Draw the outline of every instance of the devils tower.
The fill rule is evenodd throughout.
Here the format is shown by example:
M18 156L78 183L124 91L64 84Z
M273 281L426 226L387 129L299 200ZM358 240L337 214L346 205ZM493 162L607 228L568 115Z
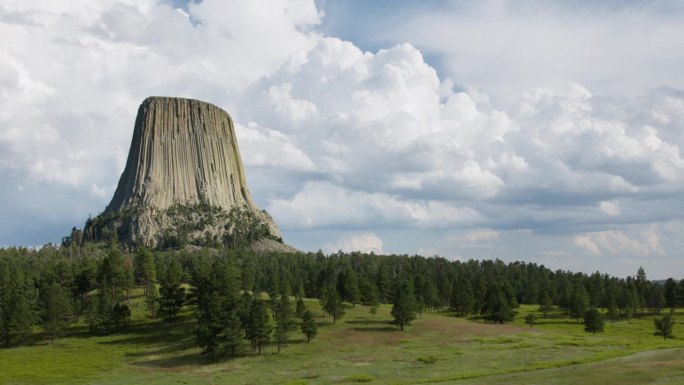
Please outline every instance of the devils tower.
M170 97L149 97L143 101L138 110L131 144L126 164L113 197L103 213L87 222L84 231L85 240L101 240L115 237L125 244L143 244L149 247L170 246L181 244L224 244L240 236L251 241L264 238L282 243L280 232L270 216L257 208L249 192L231 117L227 112L209 103L196 100Z

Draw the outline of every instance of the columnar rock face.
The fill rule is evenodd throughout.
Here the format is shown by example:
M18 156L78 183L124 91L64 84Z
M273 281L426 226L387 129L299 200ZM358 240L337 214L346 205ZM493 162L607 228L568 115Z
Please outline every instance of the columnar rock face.
M125 241L155 246L174 237L185 237L190 243L197 239L223 241L232 229L228 219L231 209L241 208L268 229L269 237L280 241L281 237L277 227L270 216L256 207L248 189L232 121L228 113L209 103L188 99L164 97L150 97L143 101L138 111L131 146L126 165L113 198L102 215L86 224L85 237L96 239L103 237L98 232L102 229L115 230L119 238Z

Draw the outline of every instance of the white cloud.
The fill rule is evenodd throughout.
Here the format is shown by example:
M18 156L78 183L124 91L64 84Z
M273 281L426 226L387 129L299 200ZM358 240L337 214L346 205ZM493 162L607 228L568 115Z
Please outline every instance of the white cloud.
M599 209L604 213L607 215L612 216L617 216L621 214L620 206L617 202L609 201L601 201L603 202L599 202Z
M679 72L684 58L679 49L684 43L684 27L681 22L684 10L677 1L645 2L614 2L514 1L485 0L472 2L452 2L430 7L422 4L404 12L400 17L386 17L371 27L375 41L409 41L425 52L437 56L446 73L466 89L478 89L491 94L498 101L512 106L522 93L531 88L541 86L555 90L570 82L578 82L607 95L628 95L640 90L667 85L682 89L684 82Z
M333 229L372 231L379 233L386 229L413 231L438 230L467 237L461 242L490 242L501 253L534 255L530 241L507 248L519 239L547 240L535 232L506 237L506 229L529 229L565 237L565 246L601 256L628 253L659 255L677 248L678 233L650 223L681 222L681 192L684 187L684 84L681 79L681 25L655 11L651 16L642 5L614 15L602 8L579 24L576 9L545 5L535 11L526 4L501 2L472 3L454 14L455 3L435 14L421 13L416 22L399 23L407 37L374 52L365 52L352 42L319 33L322 16L314 1L275 0L257 3L211 0L192 2L181 12L164 2L123 0L114 2L58 2L4 1L0 8L0 106L0 179L7 185L0 206L10 219L22 216L18 209L83 218L104 208L124 166L137 106L148 95L171 95L203 99L225 108L234 118L241 151L254 197L273 214L283 231ZM38 216L23 228L6 224L6 237L37 233ZM432 64L439 63L452 78L440 77ZM75 196L88 196L87 203L74 203ZM636 230L631 225L644 222L649 225ZM558 249L554 243L536 251ZM467 36L482 36L476 44Z
M309 182L290 200L273 200L267 209L274 217L279 219L284 227L296 229L320 228L351 225L357 227L385 225L398 226L439 228L461 224L475 223L483 219L478 211L468 207L460 207L447 202L431 201L416 201L402 200L397 197L383 193L369 193L349 190L328 182Z
M633 255L643 256L647 256L656 254L661 255L665 253L660 243L659 238L655 227L651 226L640 234L631 236L622 231L615 230L594 232L577 235L574 240L575 244L589 252L590 254L598 256L607 254L614 255L621 253L629 253Z
M451 236L447 238L447 241L457 243L461 243L470 244L486 242L495 242L500 240L500 235L497 231L490 229L474 229L460 234Z
M316 170L316 166L301 149L297 148L289 139L286 135L278 131L263 127L259 127L255 122L249 122L246 127L236 123L236 134L238 137L240 150L243 162L246 166L261 167L274 167L282 170L295 171L312 171Z
M361 251L359 252L368 253L383 254L383 242L375 233L368 233L346 234L337 239L334 243L325 244L325 250L330 253L339 251L348 252Z

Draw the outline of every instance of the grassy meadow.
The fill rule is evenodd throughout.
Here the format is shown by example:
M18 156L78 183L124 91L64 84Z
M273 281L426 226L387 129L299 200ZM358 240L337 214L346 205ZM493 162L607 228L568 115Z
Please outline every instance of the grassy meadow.
M157 384L342 384L362 383L379 384L592 384L684 384L684 339L664 340L653 335L653 322L651 317L605 323L605 333L593 335L583 331L583 325L556 312L544 319L538 312L538 324L531 328L523 322L525 315L536 310L536 306L521 306L516 321L507 325L491 324L434 313L424 313L402 332L389 323L391 306L383 305L373 317L365 306L349 307L344 317L333 326L331 318L324 316L317 300L308 300L305 305L317 315L319 335L308 344L299 330L291 334L291 343L277 355L275 346L269 346L261 356L249 355L232 360L209 362L200 354L193 337L194 318L189 311L185 312L176 327L144 316L142 297L132 300L133 319L125 331L107 335L91 335L84 324L72 325L64 337L51 344L47 342L10 349L0 349L0 384L115 384L134 383ZM683 333L680 325L675 325L675 335ZM684 319L680 311L677 318Z

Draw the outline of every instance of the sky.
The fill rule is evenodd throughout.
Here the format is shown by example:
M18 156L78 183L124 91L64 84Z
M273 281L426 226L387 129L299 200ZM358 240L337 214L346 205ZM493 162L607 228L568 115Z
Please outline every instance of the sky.
M352 251L440 256L455 260L498 258L534 262L550 268L628 276L643 265L650 279L684 278L684 9L680 1L446 1L274 0L254 2L235 0L73 0L67 1L3 0L0 9L0 245L37 246L57 241L108 205L125 164L137 108L145 97L154 95L186 97L212 102L232 114L252 196L279 223L285 242L305 251Z

